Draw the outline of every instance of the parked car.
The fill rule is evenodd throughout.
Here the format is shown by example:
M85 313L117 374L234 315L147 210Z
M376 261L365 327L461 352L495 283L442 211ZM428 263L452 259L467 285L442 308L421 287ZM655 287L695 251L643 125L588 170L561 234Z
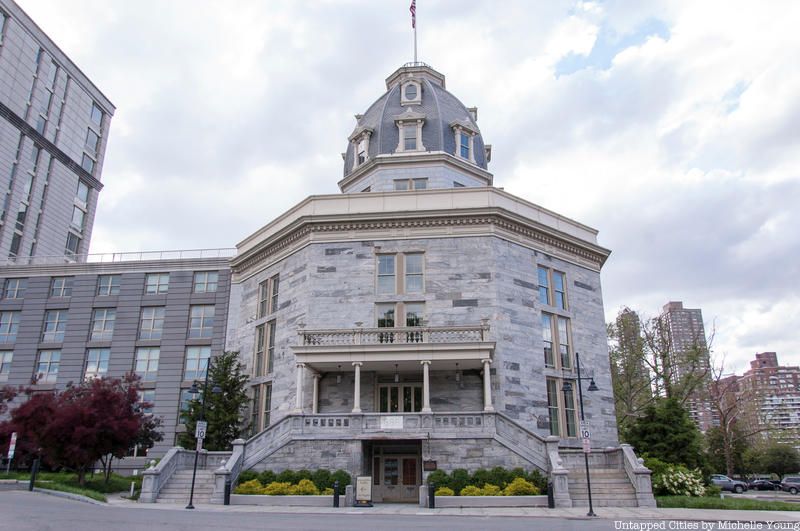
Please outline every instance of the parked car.
M780 490L780 481L776 482L771 480L766 480L761 479L757 480L754 480L748 483L748 488L755 490Z
M787 476L782 479L781 485L781 489L794 495L798 494L800 491L800 476Z
M711 475L711 482L715 485L719 487L724 491L729 491L737 493L745 492L748 488L747 484L741 481L731 479L727 476L719 474Z

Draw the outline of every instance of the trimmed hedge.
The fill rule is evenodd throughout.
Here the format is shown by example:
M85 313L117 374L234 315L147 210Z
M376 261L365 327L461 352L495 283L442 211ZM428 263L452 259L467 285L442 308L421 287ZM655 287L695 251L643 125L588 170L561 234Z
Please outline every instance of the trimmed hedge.
M243 471L239 476L238 485L234 491L237 494L258 494L281 495L296 494L301 495L332 494L335 481L339 481L340 494L344 493L345 487L351 483L351 476L347 471L339 470L334 472L324 469L313 471L305 470L296 471L285 470L277 474L269 470L258 473L252 470Z
M537 493L546 491L548 479L537 470L527 472L521 468L517 468L510 470L500 467L496 467L492 469L480 469L471 474L466 469L455 469L449 474L441 469L431 473L428 478L429 483L434 483L437 489L445 487L458 494L465 488L471 486L482 490L482 495L503 495L508 487L518 478L523 480L536 489Z

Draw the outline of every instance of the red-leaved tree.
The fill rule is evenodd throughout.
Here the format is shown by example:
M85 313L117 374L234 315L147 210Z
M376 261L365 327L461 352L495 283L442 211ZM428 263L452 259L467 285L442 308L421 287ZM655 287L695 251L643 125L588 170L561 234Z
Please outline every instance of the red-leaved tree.
M108 455L118 458L124 457L130 447L137 443L159 441L162 437L158 429L162 421L142 411L147 405L139 402L138 389L138 376L129 375L122 379L103 378L90 380L58 392L36 393L29 396L29 400L12 411L10 420L1 427L3 432L16 431L26 453L40 451L44 460L53 467L63 467L77 472L79 483L84 485L86 473L95 462Z

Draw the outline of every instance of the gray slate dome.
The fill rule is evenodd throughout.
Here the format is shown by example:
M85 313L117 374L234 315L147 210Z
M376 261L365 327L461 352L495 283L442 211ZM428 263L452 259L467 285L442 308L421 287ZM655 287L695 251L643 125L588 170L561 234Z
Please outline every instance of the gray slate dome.
M370 160L379 155L395 153L399 140L399 132L394 118L409 111L425 114L425 121L422 128L422 143L428 152L438 151L456 155L456 141L451 124L455 122L466 124L478 134L473 137L473 153L475 164L486 171L487 165L483 139L470 110L453 95L444 88L444 76L426 65L422 66L401 67L387 79L387 92L374 102L363 115L359 117L355 130L371 129L372 133L369 141L368 154ZM409 73L421 85L421 103L417 105L401 105L401 83L408 79ZM344 169L344 177L353 172L354 144L349 142L345 156Z

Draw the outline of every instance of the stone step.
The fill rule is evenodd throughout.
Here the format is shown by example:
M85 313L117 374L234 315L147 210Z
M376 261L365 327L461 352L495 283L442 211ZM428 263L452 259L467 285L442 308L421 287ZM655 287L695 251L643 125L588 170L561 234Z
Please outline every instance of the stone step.
M159 495L180 494L184 493L189 494L191 490L190 488L169 488L165 487L160 490ZM199 488L195 487L194 492L197 493L211 494L213 492L213 488Z
M593 500L593 507L638 507L638 504L636 500L626 500ZM588 500L573 500L573 507L584 507L588 508Z

